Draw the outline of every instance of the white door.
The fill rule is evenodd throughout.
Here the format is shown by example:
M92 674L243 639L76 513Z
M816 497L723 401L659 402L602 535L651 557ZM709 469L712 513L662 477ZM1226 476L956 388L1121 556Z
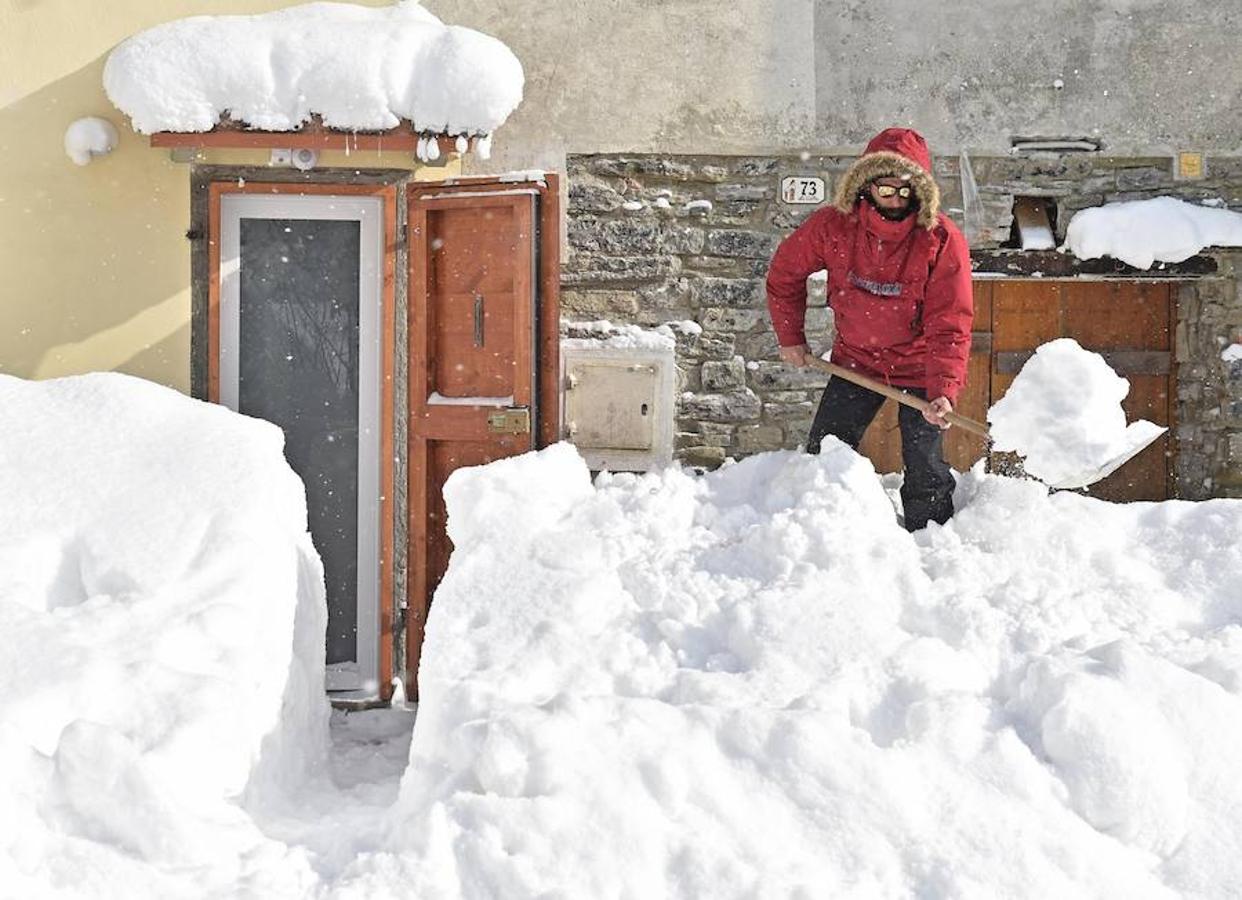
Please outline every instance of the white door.
M310 532L325 567L328 613L326 643L327 689L358 698L378 695L381 324L383 231L382 202L378 197L250 194L221 197L219 387L220 402L236 411L272 421L286 432L286 458L306 485Z

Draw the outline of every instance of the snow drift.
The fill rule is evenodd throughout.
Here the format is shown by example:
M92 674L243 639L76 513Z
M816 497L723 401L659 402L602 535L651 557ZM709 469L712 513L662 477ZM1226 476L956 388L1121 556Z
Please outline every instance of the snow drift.
M1242 890L1239 769L1233 749L1242 734L1242 544L1242 502L1114 505L1020 481L971 473L960 485L956 518L912 537L904 532L868 462L836 442L819 456L765 453L699 479L676 468L643 476L603 476L595 487L574 451L566 446L454 474L447 485L450 531L457 549L432 609L420 678L422 698L390 851L356 862L349 878L359 897L382 892L395 873L420 897L872 897L1233 896Z
M468 28L447 26L412 0L391 7L371 8L342 3L312 3L254 16L198 16L162 24L129 38L110 54L104 69L104 86L110 100L131 118L138 133L210 131L225 113L252 128L275 131L296 130L317 113L328 127L353 130L386 130L410 119L417 131L485 136L501 125L522 99L524 77L520 62L503 42Z
M308 777L323 751L323 600L297 481L280 459L276 429L120 375L33 384L0 377L8 426L0 438L0 810L0 889L19 896L424 898L1227 897L1242 895L1242 781L1235 752L1242 735L1242 501L1111 504L977 471L962 476L954 519L911 536L899 526L884 486L865 459L831 440L820 456L766 453L701 477L680 469L595 479L569 445L454 473L446 488L454 555L428 619L418 716L400 789L357 783L373 747L339 759L353 794Z
M38 383L0 375L0 404L7 424L0 432L0 807L0 894L47 897L55 888L73 896L200 896L245 882L248 869L280 863L287 871L274 884L300 875L276 850L264 861L246 855L264 842L246 811L276 801L322 765L327 742L323 671L325 613L320 563L307 533L303 486L284 461L279 429L125 375L102 374Z

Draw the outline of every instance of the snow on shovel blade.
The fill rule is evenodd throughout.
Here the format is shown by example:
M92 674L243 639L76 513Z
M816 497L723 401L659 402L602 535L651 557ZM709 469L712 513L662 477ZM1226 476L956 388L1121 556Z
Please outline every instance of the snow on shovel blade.
M1005 393L988 411L994 450L1015 451L1022 456L1025 472L1054 488L1082 488L1107 476L1157 439L1167 429L1144 420L1127 425L1123 402L1129 392L1130 382L1116 374L1100 354L1083 349L1074 339L1062 338L1040 345L1028 359Z
M1145 420L1130 424L1125 434L1127 444L1125 449L1096 468L1049 484L1053 489L1071 489L1084 488L1105 478L1136 456L1167 431L1167 429Z

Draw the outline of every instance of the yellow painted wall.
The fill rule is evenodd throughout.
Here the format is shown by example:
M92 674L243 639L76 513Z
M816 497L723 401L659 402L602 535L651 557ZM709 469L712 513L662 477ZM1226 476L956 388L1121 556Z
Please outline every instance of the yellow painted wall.
M189 391L190 247L184 235L189 224L190 166L172 162L169 151L149 147L147 138L132 132L127 118L110 104L101 86L104 61L113 47L133 33L184 16L260 13L295 4L278 0L107 0L0 0L0 372L31 378L48 378L91 371L118 370ZM85 166L75 165L63 151L64 131L83 115L108 118L122 134L118 150ZM412 168L411 154L321 154L320 166ZM210 151L200 161L223 164L266 164L266 152ZM447 177L460 171L457 164L419 171L420 177ZM385 6L388 0L363 0L364 5Z

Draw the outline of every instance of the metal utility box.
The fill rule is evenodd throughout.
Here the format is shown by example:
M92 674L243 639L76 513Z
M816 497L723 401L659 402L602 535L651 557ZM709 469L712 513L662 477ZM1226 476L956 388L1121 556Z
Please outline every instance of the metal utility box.
M562 352L563 438L574 444L593 470L644 471L670 462L672 457L674 389L674 353L647 349L563 347Z

